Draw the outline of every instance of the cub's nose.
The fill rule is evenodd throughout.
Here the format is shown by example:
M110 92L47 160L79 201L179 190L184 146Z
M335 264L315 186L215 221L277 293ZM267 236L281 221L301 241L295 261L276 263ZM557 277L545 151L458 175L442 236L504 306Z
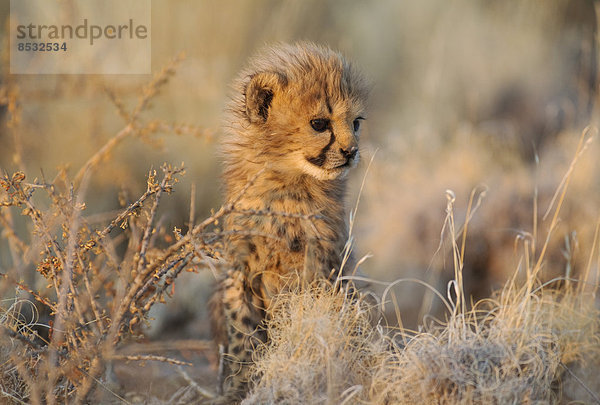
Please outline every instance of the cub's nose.
M357 146L353 146L349 149L344 149L340 148L340 153L348 160L349 160L353 159L356 155L358 151L358 147Z

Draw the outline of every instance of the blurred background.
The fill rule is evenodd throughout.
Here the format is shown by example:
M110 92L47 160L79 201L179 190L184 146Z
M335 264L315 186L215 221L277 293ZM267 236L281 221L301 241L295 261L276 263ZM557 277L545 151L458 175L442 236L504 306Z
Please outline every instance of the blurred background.
M222 114L229 92L228 85L250 55L267 43L311 40L338 49L362 69L373 85L366 128L362 140L362 162L352 176L347 205L355 206L362 179L366 177L354 228L357 256L371 255L361 268L367 276L384 282L408 277L426 281L443 293L454 272L449 242L443 232L448 189L456 196L454 215L458 226L464 222L471 193L485 194L469 225L464 265L466 290L475 298L487 297L518 269L524 240L537 239L538 249L544 241L548 221L542 218L559 183L569 167L584 128L597 123L597 3L590 0L437 0L405 1L314 0L294 1L252 0L198 1L184 0L152 0L152 72L158 71L181 52L186 53L176 72L142 117L202 130L127 138L91 177L86 214L99 220L118 211L120 193L136 196L145 191L147 171L164 163L186 163L187 174L172 196L164 201L160 217L165 229L187 228L191 186L195 186L196 218L201 219L220 206L220 165L217 150L221 134ZM23 170L30 180L43 175L50 180L63 168L73 177L85 162L126 124L108 94L115 94L131 111L150 75L8 75L7 28L10 2L0 2L0 28L2 32L1 99L17 98L16 106L4 101L0 107L0 170ZM587 265L600 208L600 149L596 140L578 162L557 230L552 238L543 278L577 274ZM157 310L148 331L150 338L208 338L205 305L215 280L208 269L200 274L186 274L177 280L175 298ZM440 315L440 303L425 296L426 289L412 282L400 283L394 290L405 326L416 327L426 312ZM0 243L0 269L9 269L12 263L3 239ZM18 129L8 123L18 113Z

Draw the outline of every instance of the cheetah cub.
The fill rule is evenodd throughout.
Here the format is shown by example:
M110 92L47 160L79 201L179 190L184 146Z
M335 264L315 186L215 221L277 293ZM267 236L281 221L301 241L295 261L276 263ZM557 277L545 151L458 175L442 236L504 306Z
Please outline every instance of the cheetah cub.
M249 383L249 366L256 346L268 339L262 321L269 316L270 303L274 296L289 287L321 279L332 279L338 275L342 260L342 252L348 236L344 200L347 172L357 164L359 157L358 142L367 94L367 87L362 77L338 52L310 43L280 45L266 49L252 60L234 83L234 96L230 102L229 131L223 149L225 164L224 176L226 201L234 204L235 212L230 214L223 225L227 239L225 253L229 269L211 300L211 314L215 341L224 348L222 363L224 367L223 395L214 403L237 403L245 396ZM344 268L353 269L354 264L350 262ZM265 211L285 215L265 215Z

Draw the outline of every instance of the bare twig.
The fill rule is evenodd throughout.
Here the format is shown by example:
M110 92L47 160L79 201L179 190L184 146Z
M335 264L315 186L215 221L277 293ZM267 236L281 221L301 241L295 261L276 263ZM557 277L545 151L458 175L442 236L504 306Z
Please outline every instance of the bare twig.
M214 344L212 341L202 340L176 340L172 341L159 341L143 343L139 343L128 345L120 349L120 354L129 355L140 353L162 352L171 351L212 351L214 348Z
M215 395L209 391L201 387L180 367L178 367L177 371L191 387L193 387L196 392L202 396L206 398L211 399L215 398Z
M137 361L155 361L164 362L172 364L179 365L192 366L191 363L178 360L170 358L164 356L152 355L114 355L110 358L114 360Z
M585 383L567 367L564 363L560 362L559 364L576 380L593 399L597 404L600 404L600 396L592 391L589 387L587 387Z
M128 136L137 133L140 127L137 122L140 113L146 109L150 101L168 81L170 77L174 74L176 66L184 59L184 55L180 54L159 72L153 78L148 84L143 87L141 95L136 106L133 110L131 114L127 114L123 105L118 102L116 104L120 114L123 118L128 118L127 125L122 129L113 137L81 167L74 179L74 183L78 185L85 174L107 158L113 149ZM108 93L114 103L116 97L112 97L110 91Z

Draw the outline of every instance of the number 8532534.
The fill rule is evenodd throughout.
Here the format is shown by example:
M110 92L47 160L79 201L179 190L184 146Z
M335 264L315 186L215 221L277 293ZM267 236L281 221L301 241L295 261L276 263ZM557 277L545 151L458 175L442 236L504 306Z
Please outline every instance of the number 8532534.
M32 42L19 42L17 45L17 50L22 51L31 52L29 51L38 52L50 52L67 51L67 46L66 42L59 43L57 42L48 42L44 43Z

